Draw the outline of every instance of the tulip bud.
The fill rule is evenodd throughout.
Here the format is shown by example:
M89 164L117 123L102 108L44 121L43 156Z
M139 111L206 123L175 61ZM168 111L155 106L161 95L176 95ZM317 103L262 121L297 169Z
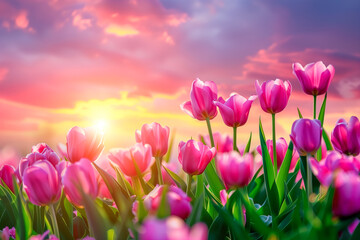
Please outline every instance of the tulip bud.
M274 80L269 80L265 82L260 85L258 79L255 84L255 85L261 107L265 112L273 114L280 112L286 107L291 93L292 88L289 81L283 81L279 79Z
M137 167L141 174L145 173L153 163L153 160L151 152L151 146L147 144L143 145L138 143L131 147L126 149L119 148L110 150L108 157L113 164L117 165L124 174L130 177L134 177L138 175L136 169Z
M237 151L231 151L233 152L219 154L217 157L216 162L217 169L224 183L227 188L236 187L243 187L247 185L250 181L253 175L253 158L251 154L246 154L242 157Z
M24 189L27 194L29 198L30 202L36 205L43 206L52 204L58 201L61 195L61 185L58 173L51 163L45 160L43 161L38 161L26 169L24 173L23 179Z
M92 162L96 160L103 150L104 149L103 138L103 134L98 129L94 127L82 128L75 126L68 131L67 138L67 144L66 142L67 149L67 153L69 160L73 163L78 161L82 158L86 158Z
M15 174L15 168L13 166L7 165L3 165L0 169L0 184L3 185L2 181L7 185L12 192L14 192L13 177Z
M322 130L321 123L318 119L313 120L309 119L298 119L293 123L290 137L300 156L305 156L308 154L314 155L319 148L321 144Z
M353 115L350 119L349 123L345 123L347 122L343 119L338 120L334 129L332 132L331 137L331 141L335 149L341 153L348 155L352 155L357 156L360 152L360 123L358 118L354 116Z
M334 215L341 216L349 216L360 212L360 176L352 172L348 173L343 172L339 172L335 180L334 186L335 188L332 208Z
M225 124L226 125L230 127L238 127L244 125L247 121L250 109L252 102L258 97L256 96L252 96L248 99L247 99L240 95L235 93L233 93L226 101L222 98L220 97L218 101L214 101L214 102L219 109L220 112L223 120Z
M199 79L193 81L191 90L190 95L191 100L184 103L180 105L181 109L186 113L192 117L199 120L205 120L206 118L213 119L217 115L217 111L216 106L212 101L217 100L217 87L215 83L211 81L206 81L204 82Z
M169 127L165 126L166 127L162 127L159 123L154 122L150 124L144 124L141 129L141 133L140 131L136 131L136 141L145 145L145 144L149 144L151 146L152 152L153 157L160 157L164 156L167 152L168 148L169 131Z
M202 143L194 140L190 140L185 143L183 141L179 143L179 154L178 159L182 166L183 170L187 173L191 175L198 175L203 173L207 166L214 157L216 153L216 149L208 147Z
M74 163L67 167L62 177L62 183L64 187L64 192L69 201L78 207L82 207L84 203L82 193L87 195L94 199L98 196L98 184L96 178L95 172L93 167L88 159L84 158Z
M190 230L189 228L182 219L172 216L166 219L162 219L150 218L146 219L140 230L139 235L139 240L208 240L208 231L207 226L203 223L196 223Z
M191 199L179 188L172 185L168 187L168 192L166 193L167 201L169 205L170 209L170 214L177 216L183 219L186 219L190 215L192 208L190 203ZM163 191L165 186L161 185L157 185L144 199L144 204L147 209L152 213L156 213L160 205Z
M319 62L307 64L304 69L301 64L297 63L293 63L293 73L298 79L304 92L307 94L315 96L324 94L327 91L331 81L335 73L334 67L330 64L327 68L322 61L317 61Z

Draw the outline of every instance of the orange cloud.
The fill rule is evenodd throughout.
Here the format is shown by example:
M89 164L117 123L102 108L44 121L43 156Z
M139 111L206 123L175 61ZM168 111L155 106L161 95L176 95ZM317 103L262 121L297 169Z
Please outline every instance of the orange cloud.
M127 25L120 26L122 25L113 24L111 24L105 28L105 33L121 37L138 35L139 33L140 32L131 26Z

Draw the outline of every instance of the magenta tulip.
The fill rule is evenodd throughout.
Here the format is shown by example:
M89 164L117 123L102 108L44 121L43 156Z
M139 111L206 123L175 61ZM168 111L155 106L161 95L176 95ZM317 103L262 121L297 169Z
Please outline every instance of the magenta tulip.
M177 216L183 219L185 219L190 215L192 208L190 203L192 199L188 197L185 192L184 192L179 188L172 185L168 187L168 192L166 193L167 201L169 205L170 209L170 214ZM162 195L164 189L164 185L157 185L144 199L144 204L149 212L155 214L160 206Z
M26 169L24 173L23 180L24 189L27 194L29 198L30 202L36 205L43 206L52 204L58 201L61 195L61 184L60 179L58 173L52 164L45 160L43 161L38 161Z
M50 231L48 230L46 231L42 234L31 236L29 240L46 240L44 239L53 240L60 240L54 235L49 235Z
M226 101L222 98L220 97L218 101L214 101L214 102L219 109L220 113L225 124L226 125L230 127L238 127L244 125L247 121L250 109L252 102L258 97L256 96L252 96L248 99L247 99L240 95L235 93L233 93Z
M280 112L286 107L291 93L292 88L289 81L283 81L279 79L274 80L269 80L265 82L260 85L258 79L255 84L256 88L261 107L265 112L273 114Z
M190 95L191 100L184 103L180 105L181 109L186 113L192 117L199 120L213 119L217 115L217 111L216 106L213 101L217 101L217 87L215 83L211 81L206 81L204 82L199 79L193 81L191 90Z
M139 240L208 240L208 229L205 224L200 222L195 224L191 229L185 223L182 219L174 216L171 216L166 219L157 219L152 217L145 220L140 230L139 235Z
M253 170L254 164L253 158L251 154L246 154L242 157L237 151L231 151L233 152L218 154L217 156L216 163L217 169L227 189L234 187L243 187L247 185L250 181L253 175Z
M279 170L284 159L288 148L288 145L285 139L283 138L279 138L276 142L276 152L277 166L278 170ZM295 167L299 158L299 155L297 151L295 149L293 152L289 170L291 171L294 170ZM267 140L266 142L267 148L269 152L272 161L273 163L273 141L271 140ZM259 154L262 155L261 145L258 145L256 149Z
M32 165L36 162L38 161L45 160L51 163L55 168L57 164L58 164L60 160L58 156L49 146L44 143L40 143L32 147L32 152L26 156L27 157L21 159L19 165L19 174L22 179L24 172L26 168Z
M352 155L357 156L360 152L360 123L358 118L354 116L353 115L350 119L349 123L345 123L347 122L343 119L338 120L334 129L332 132L331 137L331 141L335 149L341 153L348 155Z
M160 157L164 156L167 152L168 148L168 142L170 129L167 126L163 127L158 123L154 122L150 124L145 124L142 126L141 131L137 130L136 133L136 141L145 145L145 144L149 144L151 146L152 152L153 157Z
M94 169L91 163L88 159L84 158L74 163L67 167L62 177L62 183L64 187L64 192L69 201L78 207L82 207L84 203L83 199L82 194L85 194L94 199L98 196L98 185Z
M15 169L13 166L9 165L3 165L0 169L0 184L3 185L3 182L7 185L12 192L14 192L13 176L15 176Z
M12 239L16 239L16 232L15 227L9 228L7 225L6 227L2 229L0 235L0 239L5 240L9 240L11 236Z
M103 133L98 129L94 127L82 128L75 126L68 131L67 138L67 144L66 142L67 149L67 153L69 160L73 163L78 161L82 158L86 158L92 162L96 160L104 149L103 138Z
M108 157L110 161L119 167L122 172L126 175L130 177L137 177L136 164L141 174L145 173L153 163L152 153L151 146L147 144L143 145L138 143L133 146L127 149L118 148L110 150Z
M225 135L220 134L222 133L217 132L213 133L213 136L215 147L218 153L227 152L229 152L233 150L233 141L231 137L227 135ZM211 147L211 143L209 135L206 135L204 138L206 145ZM201 135L199 140L201 141Z
M299 119L293 122L290 137L300 156L305 156L308 154L314 155L319 148L321 144L322 131L321 122L316 119L313 120L309 119Z
M207 166L214 157L216 153L216 149L208 147L202 143L194 140L190 140L186 142L181 141L179 144L179 154L178 159L182 166L182 168L187 174L192 175L198 175L203 173Z
M307 64L304 69L301 64L297 63L293 63L293 73L298 79L304 92L307 94L315 96L324 94L327 91L331 81L334 76L335 72L334 66L330 65L327 68L322 61L317 61L319 62Z
M335 151L333 151L328 154L326 158L322 159L320 162L313 158L310 159L310 163L311 169L313 173L318 179L321 184L325 186L329 186L332 182L336 175L338 171L348 172L352 172L356 174L360 173L360 161L352 156L346 156L339 153Z
M334 186L335 188L333 202L332 210L335 215L344 217L345 216L349 216L360 212L360 176L351 172L346 173L344 172L339 172L335 180Z

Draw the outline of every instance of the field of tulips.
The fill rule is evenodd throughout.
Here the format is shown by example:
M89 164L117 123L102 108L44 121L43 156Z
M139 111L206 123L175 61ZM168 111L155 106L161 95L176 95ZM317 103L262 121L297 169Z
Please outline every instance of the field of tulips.
M278 79L255 83L256 95L246 98L236 93L232 94L225 100L217 95L217 87L214 82L197 80L193 81L190 92L190 100L179 106L185 113L207 125L208 133L200 133L200 139L185 139L179 143L174 142L172 131L166 126L155 123L145 124L135 134L136 144L125 149L119 148L104 152L103 133L94 127L73 127L68 131L66 146L55 151L45 143L34 145L29 153L21 159L18 166L2 165L0 169L0 239L130 239L153 240L258 239L360 239L360 157L360 122L356 116L346 119L339 119L333 129L323 129L328 88L335 73L333 65L326 66L320 61L303 66L297 63L293 64L293 72L305 93L314 99L313 117L307 118L301 114L301 105L294 114L300 116L292 125L290 136L276 136L276 114L284 110L290 98L292 89L290 82ZM253 101L260 101L261 109L272 116L272 123L259 122L259 131L260 146L251 146L251 134L245 148L237 145L237 128L246 124ZM233 137L212 132L211 123L219 111L225 125L233 129ZM263 124L272 124L272 136L264 136ZM179 170L170 160L170 154L177 155ZM316 109L316 101L322 101L321 109Z

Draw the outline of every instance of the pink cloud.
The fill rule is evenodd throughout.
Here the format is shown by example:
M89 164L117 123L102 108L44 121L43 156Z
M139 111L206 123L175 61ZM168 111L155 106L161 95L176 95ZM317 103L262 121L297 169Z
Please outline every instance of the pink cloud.
M23 11L20 11L18 15L17 15L15 19L15 23L18 28L25 29L28 27L29 23L28 17L27 16L27 12L25 10L21 10Z

